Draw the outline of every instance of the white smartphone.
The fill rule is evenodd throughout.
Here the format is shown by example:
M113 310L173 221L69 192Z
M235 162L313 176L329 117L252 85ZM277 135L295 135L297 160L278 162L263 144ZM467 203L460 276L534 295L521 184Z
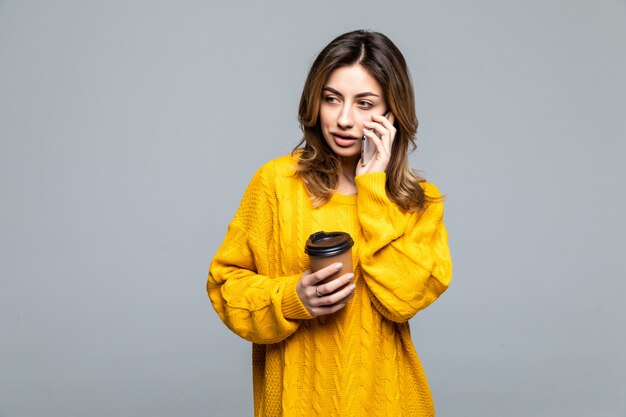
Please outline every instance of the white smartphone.
M361 165L364 166L372 159L376 150L376 146L364 135L362 138L361 149ZM384 115L385 119L390 115L391 111L387 111Z

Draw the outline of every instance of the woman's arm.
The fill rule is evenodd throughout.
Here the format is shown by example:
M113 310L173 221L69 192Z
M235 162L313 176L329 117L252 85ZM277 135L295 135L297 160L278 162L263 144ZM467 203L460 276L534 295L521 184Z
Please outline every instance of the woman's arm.
M447 241L447 234L443 219L443 202L428 203L423 213L409 213L401 211L396 205L388 199L385 189L386 174L382 171L357 176L359 218L366 240L361 250L360 258L361 266L368 288L371 300L383 316L395 322L406 322L420 310L426 308L446 290L451 280L452 266ZM427 196L437 198L441 196L433 184L421 183Z
M286 338L298 328L301 319L308 319L313 317L302 304L296 292L296 285L302 273L276 277L268 275L271 269L280 270L275 250L277 246L273 240L279 237L274 232L274 217L276 201L273 197L272 186L272 175L269 163L256 173L243 196L240 206L233 220L230 224L225 238L211 263L207 285L207 290L212 303L222 321L237 335L255 343L275 343ZM260 270L268 271L266 276L257 272Z

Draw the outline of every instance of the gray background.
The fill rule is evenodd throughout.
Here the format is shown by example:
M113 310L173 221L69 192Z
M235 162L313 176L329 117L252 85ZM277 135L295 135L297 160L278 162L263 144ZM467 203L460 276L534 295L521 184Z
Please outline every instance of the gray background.
M413 337L431 383L439 416L557 416L626 417L626 157L626 3L622 1L344 1L292 2L120 1L0 1L0 416L244 416L252 414L250 345L223 327L210 305L204 288L208 267L252 173L267 160L289 152L300 137L295 114L306 71L319 50L336 35L355 28L378 29L391 37L405 54L414 78L420 122L419 147L411 162L448 195L446 215L455 270L452 286L438 302L412 320Z

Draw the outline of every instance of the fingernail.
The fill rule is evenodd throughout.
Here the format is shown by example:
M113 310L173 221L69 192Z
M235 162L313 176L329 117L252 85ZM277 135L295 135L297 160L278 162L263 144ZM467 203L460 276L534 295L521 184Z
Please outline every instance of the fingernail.
M351 290L353 290L357 287L355 286L357 285L353 284L350 286Z
M335 264L336 269L338 270L342 268L343 266L343 264L342 263L339 263Z
M354 274L353 273L349 273L348 276L349 280L350 279L354 278Z

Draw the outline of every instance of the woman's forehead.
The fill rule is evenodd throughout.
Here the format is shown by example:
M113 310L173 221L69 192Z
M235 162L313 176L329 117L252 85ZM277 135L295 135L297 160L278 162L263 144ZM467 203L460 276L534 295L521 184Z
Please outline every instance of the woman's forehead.
M329 75L324 86L325 89L330 89L345 96L363 95L366 93L373 95L382 96L382 88L375 78L360 64L356 64L351 66L345 66L334 69Z

